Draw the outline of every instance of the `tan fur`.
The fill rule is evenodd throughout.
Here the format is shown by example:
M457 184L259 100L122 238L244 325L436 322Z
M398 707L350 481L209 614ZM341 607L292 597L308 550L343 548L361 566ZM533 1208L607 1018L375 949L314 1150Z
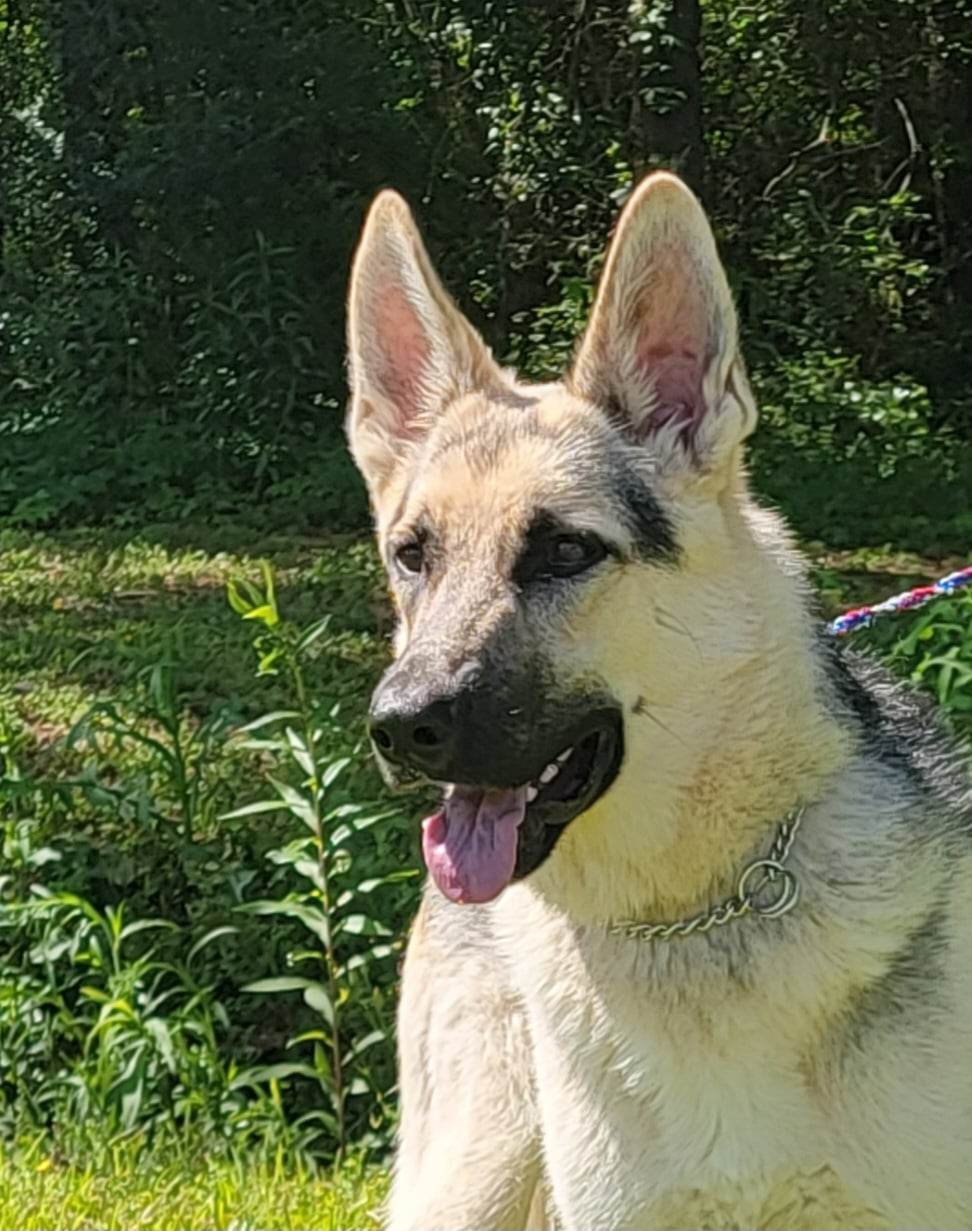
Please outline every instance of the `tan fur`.
M529 386L500 371L440 288L405 206L385 195L374 208L355 262L351 333L354 397L348 430L370 488L382 550L421 511L432 512L450 568L418 598L403 602L395 649L404 654L417 627L433 622L446 657L471 655L519 609L509 578L524 529L538 507L623 545L632 535L592 458L616 429L598 408L616 400L628 410L626 453L678 527L678 566L628 562L600 572L543 631L544 647L564 680L600 679L625 711L625 762L609 792L569 825L546 863L486 907L452 907L430 888L408 947L399 1025L403 1120L388 1222L394 1231L555 1225L566 1228L972 1228L972 856L949 838L939 801L920 805L906 779L870 754L841 708L816 650L802 567L777 519L752 505L740 452L755 420L726 283L702 209L673 176L655 176L639 188L621 220L586 339L564 385ZM743 919L715 935L651 944L610 935L611 921L681 919L730 896L747 861L767 851L780 818L800 799L810 804L790 859L803 899L786 920ZM941 941L943 994L923 1015L885 990L914 957L922 934ZM403 283L413 308L399 348L374 326L374 308ZM690 404L698 372L702 417L686 432Z

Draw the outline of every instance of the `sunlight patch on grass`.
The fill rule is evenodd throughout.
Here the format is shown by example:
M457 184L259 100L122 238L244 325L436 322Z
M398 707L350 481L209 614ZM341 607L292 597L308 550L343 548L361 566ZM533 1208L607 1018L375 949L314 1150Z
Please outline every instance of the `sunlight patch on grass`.
M318 1231L376 1228L387 1180L381 1171L350 1163L335 1176L278 1169L254 1161L218 1162L147 1159L121 1150L88 1167L58 1164L48 1157L16 1160L0 1158L0 1231L189 1231L224 1228L228 1231L293 1231L312 1228Z
M178 528L148 527L139 532L82 529L50 533L0 530L0 714L15 725L23 768L42 768L45 773L77 771L77 763L56 742L91 705L109 695L124 714L131 716L147 670L162 659L179 664L181 700L198 716L221 704L238 712L241 721L283 703L275 679L255 680L250 630L230 611L224 585L231 574L259 577L259 558L270 559L286 613L301 623L333 611L330 635L321 645L312 683L321 695L348 704L349 720L360 727L361 703L387 652L376 624L382 620L382 589L375 552L367 539L262 537L255 531L243 550L239 533L230 551L219 528L187 525ZM241 781L253 775L240 766Z

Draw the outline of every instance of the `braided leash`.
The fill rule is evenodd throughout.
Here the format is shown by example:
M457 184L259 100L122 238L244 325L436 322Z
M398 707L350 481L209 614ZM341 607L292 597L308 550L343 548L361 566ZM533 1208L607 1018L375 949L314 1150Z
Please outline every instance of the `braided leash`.
M876 604L852 609L834 619L827 627L831 635L842 636L872 624L875 619L881 616L920 607L936 597L951 594L959 589L972 583L972 565L953 573L928 586L917 587Z
M792 811L780 825L768 856L755 859L744 868L737 884L736 894L718 905L691 918L664 923L622 920L608 926L609 934L637 940L659 941L702 934L750 914L771 918L781 917L792 909L799 897L799 884L793 872L784 865L803 816L804 807L800 806ZM880 616L917 608L939 596L951 594L963 587L972 584L972 565L947 576L929 586L917 587L877 604L853 609L834 619L827 627L830 635L843 636L869 625ZM774 890L768 901L764 893L768 886Z

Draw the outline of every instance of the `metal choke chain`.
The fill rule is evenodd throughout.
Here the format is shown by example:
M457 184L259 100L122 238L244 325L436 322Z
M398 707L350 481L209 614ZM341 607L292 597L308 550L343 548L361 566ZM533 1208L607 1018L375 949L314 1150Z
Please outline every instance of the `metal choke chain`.
M768 856L750 862L743 870L739 878L735 895L707 911L688 919L665 923L643 923L625 920L612 924L608 929L610 934L641 940L664 940L689 936L695 933L704 933L751 913L767 918L778 918L790 911L799 899L799 885L793 872L784 865L805 810L803 805L791 812L781 824ZM771 901L761 904L759 899L766 888L778 884L778 891Z

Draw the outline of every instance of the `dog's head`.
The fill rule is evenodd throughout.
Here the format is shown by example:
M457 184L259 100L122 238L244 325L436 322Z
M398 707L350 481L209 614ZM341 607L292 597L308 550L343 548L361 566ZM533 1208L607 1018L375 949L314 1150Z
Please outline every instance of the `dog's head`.
M545 861L566 826L616 792L630 756L649 754L631 724L673 702L694 668L690 633L678 611L701 586L719 586L719 556L730 551L741 442L754 426L755 413L737 348L735 313L711 231L698 201L676 177L659 173L642 182L620 217L588 328L571 371L559 385L524 385L500 366L439 284L405 202L386 191L373 203L354 262L348 313L352 396L348 424L351 447L370 491L383 556L399 616L396 660L373 693L370 730L378 757L392 781L418 776L445 784L445 803L424 825L425 858L440 889L456 901L486 901Z

